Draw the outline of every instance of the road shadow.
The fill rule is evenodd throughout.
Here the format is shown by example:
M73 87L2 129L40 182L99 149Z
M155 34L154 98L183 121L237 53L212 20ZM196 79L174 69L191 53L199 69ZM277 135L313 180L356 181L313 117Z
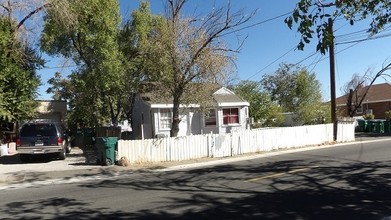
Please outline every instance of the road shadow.
M80 189L96 189L103 191L117 188L130 189L141 191L164 191L165 198L154 197L154 204L159 204L152 209L146 209L135 212L116 211L116 206L93 208L92 204L72 198L59 197L9 203L0 208L0 212L15 219L107 219L111 218L116 219L329 219L374 219L379 220L391 215L391 201L388 196L391 195L390 178L391 161L365 163L361 162L353 162L339 166L329 166L337 161L315 161L287 160L276 162L266 162L258 164L238 165L229 165L185 171L177 171L158 173L139 174L136 178L116 179L110 179L98 182L79 184ZM276 173L280 173L284 175L249 181L260 176L264 177ZM293 174L288 172L310 166L317 165L307 170ZM130 198L129 207L133 206Z
M389 197L391 193L390 181L391 177L391 161L365 163L361 162L353 162L343 165L329 166L337 161L297 161L270 162L258 165L238 166L228 165L188 171L168 172L157 174L153 177L144 176L139 179L106 180L96 184L83 184L82 187L95 188L116 188L120 187L142 191L154 191L175 192L189 194L190 197L182 198L174 193L166 197L161 207L151 210L144 210L136 213L132 213L132 217L139 219L178 218L183 219L377 219L381 219L391 215L391 201ZM314 164L319 166L290 175L291 171L298 170ZM276 173L283 175L251 181L247 181L254 178L268 176ZM179 216L171 212L179 208L186 210ZM193 207L197 204L203 208L201 209Z

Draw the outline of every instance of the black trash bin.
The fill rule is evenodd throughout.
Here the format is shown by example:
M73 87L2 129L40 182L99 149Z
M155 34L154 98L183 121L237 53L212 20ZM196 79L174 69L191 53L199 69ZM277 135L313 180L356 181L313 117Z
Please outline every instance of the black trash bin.
M118 137L96 137L95 142L97 149L98 156L97 160L97 164L99 164L105 166L114 165L115 163L115 149L118 139Z

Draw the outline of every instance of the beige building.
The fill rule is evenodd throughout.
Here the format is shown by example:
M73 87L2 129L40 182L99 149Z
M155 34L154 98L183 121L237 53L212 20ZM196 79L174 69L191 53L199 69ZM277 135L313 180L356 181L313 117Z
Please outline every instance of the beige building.
M42 119L49 119L57 121L64 123L66 123L67 106L67 102L65 101L45 100L39 100L40 106L39 104L38 110L37 108L39 114L37 118Z

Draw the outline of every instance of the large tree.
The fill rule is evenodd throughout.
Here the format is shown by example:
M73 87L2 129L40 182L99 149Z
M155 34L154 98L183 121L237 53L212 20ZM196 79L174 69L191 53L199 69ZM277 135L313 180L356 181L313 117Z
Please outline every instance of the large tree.
M159 55L155 57L155 62L158 66L159 70L155 75L155 79L159 81L162 86L161 91L173 99L173 118L171 129L170 136L176 136L179 130L180 114L180 104L186 104L191 101L196 102L197 100L185 98L187 96L197 97L193 94L198 93L210 94L209 92L198 89L194 90L194 83L223 83L229 71L229 67L237 50L229 49L222 39L224 35L234 31L239 26L249 21L253 14L246 16L241 12L232 13L229 3L226 8L218 8L201 18L197 17L185 17L182 12L187 0L168 0L166 3L166 20L158 31L159 35L154 45L159 50Z
M297 116L296 120L301 122L305 124L316 124L324 121L322 120L329 117L326 115L329 111L323 110L322 106L321 86L320 82L316 78L315 73L311 73L306 69L302 68L298 73L296 77L295 84L295 112Z
M82 113L94 115L88 123L91 126L101 125L105 123L109 123L116 124L122 111L122 97L124 85L124 74L122 62L123 58L118 45L119 26L121 21L118 1L112 0L104 1L94 0L78 1L66 0L62 1L52 0L53 7L49 8L44 19L44 28L41 38L41 49L50 55L61 56L72 59L77 66L76 70L70 76L70 80L74 86L73 94L70 98L70 105L73 111L71 114L75 118L83 118L82 115L74 115Z
M289 64L281 64L279 69L274 74L264 75L261 81L264 90L271 94L272 100L277 102L282 108L283 112L294 112L296 115L295 121L306 124L311 124L318 123L321 118L327 118L326 112L321 110L321 92L320 90L321 86L314 73L310 73L307 69Z
M19 121L34 118L38 104L36 100L37 94L37 89L40 83L39 77L36 71L44 65L44 61L32 46L32 36L28 37L29 32L27 31L30 26L26 25L35 15L44 9L48 5L38 3L34 4L30 2L29 4L15 1L1 1L0 6L0 97L0 120L9 121ZM30 7L25 7L27 5Z
M154 47L153 41L158 37L157 31L164 21L163 17L159 15L153 15L150 10L150 4L146 1L142 1L138 9L134 10L126 21L124 26L121 28L119 36L119 48L125 59L123 61L125 76L124 80L126 83L122 97L123 101L124 117L130 121L135 95L139 93L145 92L147 86L152 79L151 75L159 71L158 62L155 62L155 58L159 58L159 53L158 48Z
M263 76L261 82L262 88L266 91L271 94L272 100L275 101L282 107L283 111L287 112L294 111L295 109L294 99L295 95L295 89L294 91L295 85L296 77L298 73L299 69L297 66L291 64L282 63L279 68L275 73L271 74L267 74Z

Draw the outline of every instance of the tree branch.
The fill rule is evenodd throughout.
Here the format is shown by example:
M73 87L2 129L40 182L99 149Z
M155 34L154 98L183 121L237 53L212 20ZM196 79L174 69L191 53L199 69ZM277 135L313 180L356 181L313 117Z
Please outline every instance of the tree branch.
M27 20L35 14L48 7L49 7L53 6L49 3L48 3L46 4L45 4L40 7L39 7L32 11L20 21L16 27L16 31L17 30L23 25L26 20Z
M331 7L336 5L336 3L328 3L326 4L321 1L323 0L317 0L316 5L319 7Z

